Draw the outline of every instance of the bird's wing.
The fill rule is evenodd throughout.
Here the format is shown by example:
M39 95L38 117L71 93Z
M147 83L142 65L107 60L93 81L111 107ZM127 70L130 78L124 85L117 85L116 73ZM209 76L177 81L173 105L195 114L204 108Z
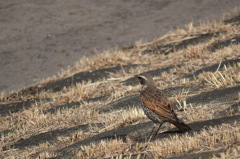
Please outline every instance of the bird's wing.
M173 108L165 95L159 90L157 90L154 94L148 95L149 94L144 94L142 97L142 101L145 106L147 106L147 107L158 115L165 120L169 121L173 120L178 121L178 119L175 113Z

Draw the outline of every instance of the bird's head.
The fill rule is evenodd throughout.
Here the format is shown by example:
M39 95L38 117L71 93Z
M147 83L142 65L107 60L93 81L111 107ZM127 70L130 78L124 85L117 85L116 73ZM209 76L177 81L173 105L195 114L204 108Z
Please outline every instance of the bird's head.
M155 86L154 82L152 78L149 74L145 73L142 73L134 76L137 77L143 87L152 87L153 86L154 87Z

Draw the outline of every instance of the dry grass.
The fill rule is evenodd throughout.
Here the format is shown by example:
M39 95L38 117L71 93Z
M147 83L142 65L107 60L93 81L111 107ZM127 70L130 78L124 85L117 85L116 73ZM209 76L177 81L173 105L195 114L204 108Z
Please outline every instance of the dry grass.
M221 157L221 159L229 159L240 158L240 145L231 145L227 150L219 154L214 156L214 158L218 158Z
M20 116L12 115L12 119L8 119L1 125L6 127L8 121L12 121L14 117L15 118L23 117L18 121L25 121L10 127L15 130L13 133L9 133L7 137L3 135L1 141L1 145L4 146L16 142L18 139L23 137L22 135L24 134L24 138L28 138L33 134L37 134L59 128L74 126L75 124L80 122L81 124L98 122L106 124L106 127L102 129L97 128L97 127L93 129L92 133L88 134L82 132L82 131L72 134L72 137L59 138L58 140L64 144L63 146L69 145L73 143L84 139L95 134L114 129L120 127L129 125L138 122L143 119L147 119L142 110L138 108L130 108L126 110L115 111L111 113L105 114L99 114L96 112L90 110L86 111L88 109L95 106L97 103L88 103L88 105L85 105L81 108L74 108L54 114L38 114L38 118L32 116L35 113L30 113L26 109ZM185 120L189 122L211 119L213 112L211 107L204 105L206 106L191 107L191 105L186 105L188 106L184 106L184 111L179 112L178 115L181 119L183 116ZM35 151L28 152L31 154L35 153ZM62 147L59 144L58 148ZM169 127L166 128L169 129Z
M169 138L146 143L137 143L128 138L126 142L121 141L123 140L118 139L106 141L102 141L97 144L92 143L91 145L87 146L81 146L81 150L78 154L78 158L85 158L100 157L105 158L113 156L129 155L138 154L145 154L150 153L156 158L163 158L178 155L183 155L187 153L200 153L200 152L216 150L221 148L225 148L232 147L232 145L237 146L240 142L240 131L239 124L230 125L222 124L221 126L208 128L208 130L204 129L199 133L193 133L193 135L186 134L180 136L175 134L173 137ZM236 150L232 153L236 155Z
M211 72L204 72L198 75L193 79L182 77L204 67L219 63L220 66L223 60L228 60L235 59L239 56L240 45L233 45L211 52L207 48L216 43L230 38L239 35L240 29L239 25L226 24L219 22L205 23L198 27L194 27L192 23L186 26L185 29L179 29L174 32L170 32L164 36L148 43L137 42L134 48L126 50L116 48L90 58L84 58L77 62L74 67L70 68L61 72L58 77L50 78L41 82L37 87L43 86L49 82L53 82L70 76L76 73L84 71L91 71L103 68L112 67L119 65L140 64L140 66L130 69L128 72L123 69L116 73L110 73L109 78L103 79L96 82L87 81L65 88L59 92L45 91L41 91L34 95L27 93L26 94L18 93L9 96L2 92L0 98L0 104L13 103L23 101L40 99L29 108L0 118L0 131L12 130L6 135L2 135L0 141L2 147L13 144L19 140L27 138L44 132L91 123L104 123L106 127L102 128L94 127L88 132L81 131L72 133L67 136L57 136L57 140L54 144L46 142L36 146L27 147L22 150L15 149L11 149L0 153L6 158L23 156L28 157L38 152L42 158L55 156L54 151L103 132L117 128L133 124L144 120L148 120L141 109L137 108L130 108L126 110L120 110L109 113L98 113L96 109L118 99L129 95L138 93L140 86L126 86L120 82L132 77L136 74L150 70L174 66L169 72L162 72L161 76L154 77L156 84L162 89L173 87L192 85L196 86L201 85L204 89L197 92L189 92L185 90L172 96L171 100L177 102L179 107L178 116L184 120L189 122L211 120L214 112L224 110L225 107L216 103L192 106L192 104L185 100L186 98L200 93L206 91L239 85L240 78L239 69L239 64L232 66L226 66L222 69L217 69ZM81 146L82 151L78 152L78 158L93 157L106 157L117 156L121 159L121 155L142 154L152 153L156 157L165 157L190 153L194 153L224 148L235 140L239 143L240 138L238 125L223 125L219 127L203 130L200 134L177 136L160 141L156 141L148 143L136 143L130 139L126 142L119 140L102 141L99 143L93 143L88 146ZM154 50L155 46L169 44L174 42L178 43L184 40L198 36L199 35L214 35L211 40L201 44L188 46L187 48L175 51L167 55L150 53L144 54L142 53L147 50ZM90 102L85 102L80 106L59 110L54 113L43 113L43 111L60 105L102 96L110 95L108 99L104 101ZM233 148L221 154L221 156L231 156L238 155L239 146L235 144ZM43 100L48 98L52 101ZM167 126L163 131L169 129Z
M228 66L224 65L224 69L221 71L217 70L214 72L204 72L198 76L198 81L199 79L202 83L203 81L206 82L213 87L218 88L226 87L229 86L233 86L239 84L240 80L240 76L239 69L240 71L239 63L236 64L232 66ZM221 64L220 62L219 67Z
M226 125L224 124L218 127L211 128L208 130L202 130L200 134L195 133L191 136L187 134L180 136L176 135L169 139L165 139L162 141L155 141L152 145L151 144L149 149L153 151L154 153L155 158L161 157L165 157L171 155L179 155L184 154L190 152L202 152L210 150L218 149L221 147L225 148L226 147L233 144L234 143L238 143L240 142L240 138L239 125Z
M122 114L122 126L126 126L127 124L131 124L141 119L142 118L146 118L146 117L142 109L140 107L140 109L135 107L133 108L129 108L128 110L124 110Z

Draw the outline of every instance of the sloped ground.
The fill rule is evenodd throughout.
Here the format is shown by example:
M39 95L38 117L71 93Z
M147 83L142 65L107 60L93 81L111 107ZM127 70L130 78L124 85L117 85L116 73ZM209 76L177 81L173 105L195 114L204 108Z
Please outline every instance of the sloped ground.
M210 158L214 156L225 158L236 158L240 156L240 115L239 111L240 95L240 61L239 56L240 44L239 46L240 16L236 15L232 18L218 23L204 24L198 27L194 27L190 24L184 29L179 29L149 43L145 44L139 43L134 47L118 49L111 53L107 53L88 59L83 60L72 68L63 72L59 77L46 80L38 85L27 88L8 96L1 96L0 106L1 124L1 157L6 158L15 157L19 158L23 156L30 158L113 158L184 158ZM146 134L152 130L153 123L147 119L140 107L140 100L138 92L140 88L137 80L132 76L142 72L147 72L153 76L156 83L170 99L179 117L193 129L186 133L180 133L173 125L165 124L159 134L150 137Z

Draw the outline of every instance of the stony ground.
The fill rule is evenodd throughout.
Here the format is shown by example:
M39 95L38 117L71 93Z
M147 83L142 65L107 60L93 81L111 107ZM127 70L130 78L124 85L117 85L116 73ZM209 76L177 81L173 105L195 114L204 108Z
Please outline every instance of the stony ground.
M171 32L148 43L139 42L134 46L116 49L98 56L83 59L72 67L64 71L57 77L45 80L39 84L5 96L1 96L0 106L1 158L21 157L32 158L156 158L219 158L240 158L240 115L239 111L240 99L240 50L240 34L240 16L236 12L233 17L222 21L204 24L194 27L191 23L184 28ZM152 75L157 85L170 99L179 117L193 129L186 133L180 133L173 125L165 124L158 135L149 137L145 134L152 130L153 124L144 114L140 106L139 90L140 86L137 80L132 76L142 72L147 72Z

